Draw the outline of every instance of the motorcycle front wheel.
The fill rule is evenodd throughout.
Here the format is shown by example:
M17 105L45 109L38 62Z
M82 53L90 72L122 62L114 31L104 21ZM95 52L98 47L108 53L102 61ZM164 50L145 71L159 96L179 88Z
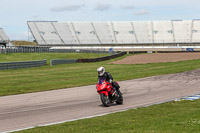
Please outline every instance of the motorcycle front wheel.
M110 105L110 101L108 97L103 93L99 95L101 96L100 97L102 102L105 107L109 107Z

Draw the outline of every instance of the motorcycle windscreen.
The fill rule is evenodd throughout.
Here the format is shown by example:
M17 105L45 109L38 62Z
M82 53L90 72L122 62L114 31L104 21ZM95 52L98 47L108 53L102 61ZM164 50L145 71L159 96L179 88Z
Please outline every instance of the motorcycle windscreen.
M99 84L100 86L103 82L104 81L106 80L106 77L100 77L99 80Z

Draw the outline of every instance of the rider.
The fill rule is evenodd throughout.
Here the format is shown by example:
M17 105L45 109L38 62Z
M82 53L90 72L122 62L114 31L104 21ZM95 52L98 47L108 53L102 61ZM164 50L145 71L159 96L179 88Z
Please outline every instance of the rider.
M105 72L105 68L104 67L100 67L97 69L98 75L98 79L99 81L100 77L104 77L106 81L107 82L112 83L112 85L115 89L116 87L117 92L122 95L122 94L119 89L121 87L115 82L113 82L113 78L111 74L109 72Z

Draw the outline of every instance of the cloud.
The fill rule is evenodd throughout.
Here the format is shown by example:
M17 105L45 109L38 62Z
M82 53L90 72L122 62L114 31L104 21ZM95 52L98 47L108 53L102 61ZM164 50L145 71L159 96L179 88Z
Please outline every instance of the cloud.
M94 10L103 11L108 10L112 7L111 6L110 4L100 4L96 5L96 6Z
M150 14L150 12L145 9L141 10L139 10L134 13L134 15L143 15Z
M59 7L55 7L51 8L51 11L56 12L69 11L76 11L80 9L86 5L83 4L81 5L72 5Z
M135 6L130 6L132 5L128 6L121 6L121 9L135 9Z

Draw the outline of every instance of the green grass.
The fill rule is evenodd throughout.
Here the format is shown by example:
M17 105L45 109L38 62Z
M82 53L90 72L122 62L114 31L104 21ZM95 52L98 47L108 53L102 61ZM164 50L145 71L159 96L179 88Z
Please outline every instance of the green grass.
M107 64L111 61L107 61L95 63L85 63L69 64L53 66L45 66L37 68L32 68L13 70L6 70L0 71L0 96L7 95L18 94L64 88L94 84L97 82L97 76L96 69L100 66L105 66L106 70L110 72L113 75L114 79L118 81L145 77L164 74L175 73L192 70L200 68L200 60L192 60L190 61L186 61L166 63L135 64L127 65L123 65ZM127 133L189 133L198 133L200 130L200 99L195 101L185 101L175 102L175 101L148 107L133 109L123 112L111 114L104 116L70 122L44 127L37 127L32 129L20 131L26 133L32 132L43 133L64 133L68 132L79 133ZM112 61L126 57L127 55L113 60Z
M40 60L47 59L49 65L50 58L51 59L77 59L90 58L94 58L106 56L111 55L109 54L101 54L85 53L9 53L7 54L0 54L0 62L10 62L23 61L27 61Z
M129 111L115 113L104 116L87 119L79 120L50 126L42 127L38 127L28 130L20 131L20 133L78 133L199 133L200 129L200 100L193 101L184 101L176 102L174 101L162 104L146 107L127 110Z
M50 90L65 88L88 85L96 84L97 80L97 74L96 69L100 66L104 66L113 76L115 81L118 81L145 77L164 74L175 73L192 70L200 68L200 60L193 60L189 61L185 61L166 63L161 63L139 64L122 65L116 64L108 64L110 61L107 61L95 63L83 63L69 64L53 66L46 66L34 68L21 69L15 70L0 70L0 77L1 81L0 84L0 96L1 96L26 93L43 91ZM111 60L118 60L129 55L124 55L126 56Z

